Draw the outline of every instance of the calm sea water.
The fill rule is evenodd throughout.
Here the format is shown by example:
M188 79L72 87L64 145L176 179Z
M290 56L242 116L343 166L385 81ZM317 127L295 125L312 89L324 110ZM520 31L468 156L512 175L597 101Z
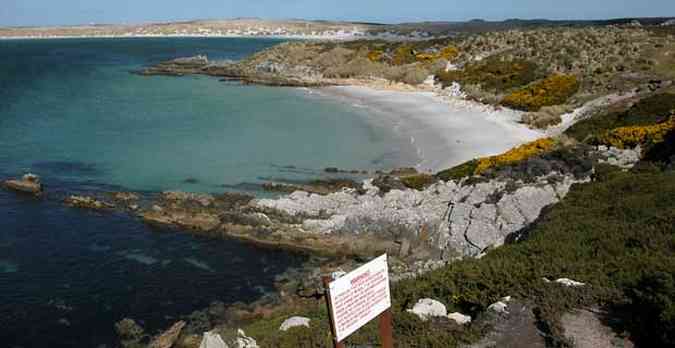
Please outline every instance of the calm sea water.
M368 118L363 110L311 94L307 90L243 86L208 77L141 77L128 72L165 59L202 53L213 59L238 59L279 42L271 39L152 39L0 41L0 177L15 176L30 170L42 176L49 191L67 192L72 191L131 190L156 191L174 189L214 192L243 187L267 178L298 179L318 176L325 167L376 169L400 164L406 155L404 142ZM233 241L208 240L181 233L154 230L123 214L100 214L68 208L53 200L40 201L0 190L0 347L79 347L114 346L113 323L125 317L140 319L151 332L213 302L253 301L272 289L275 276L306 261L306 257L278 251L262 250Z

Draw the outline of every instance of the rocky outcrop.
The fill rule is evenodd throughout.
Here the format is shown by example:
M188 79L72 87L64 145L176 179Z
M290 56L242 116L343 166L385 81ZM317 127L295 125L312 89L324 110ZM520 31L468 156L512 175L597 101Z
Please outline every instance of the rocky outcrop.
M43 185L41 184L39 176L29 173L24 175L21 179L9 179L2 182L2 186L13 191L32 194L38 196L43 193Z
M96 210L112 209L115 208L115 205L105 202L96 199L92 197L75 195L71 195L64 200L65 204L69 206L78 208Z
M199 55L192 57L178 58L160 63L154 66L145 69L137 73L144 75L164 75L181 76L191 74L196 74L203 73L205 68L209 65L208 57Z
M426 240L442 251L457 250L461 255L478 256L488 248L502 245L508 237L534 221L544 207L557 202L565 196L572 184L582 181L571 175L557 175L555 173L537 178L530 183L517 182L499 179L473 184L465 184L452 181L435 183L423 191L394 189L382 196L369 179L364 183L365 195L350 189L324 196L299 191L280 199L261 199L254 202L256 206L277 209L292 215L302 215L307 217L302 224L304 229L323 234L351 234L372 233L391 236L397 230L402 237Z
M171 348L177 340L183 328L187 323L183 321L179 321L172 325L168 330L157 336L152 340L148 346L148 348Z
M159 198L152 207L152 208L141 212L140 215L144 221L151 224L176 226L199 231L211 231L217 228L221 222L219 214L246 204L253 197L237 194L225 194L217 196L206 194L201 194L171 191L167 191L160 194Z

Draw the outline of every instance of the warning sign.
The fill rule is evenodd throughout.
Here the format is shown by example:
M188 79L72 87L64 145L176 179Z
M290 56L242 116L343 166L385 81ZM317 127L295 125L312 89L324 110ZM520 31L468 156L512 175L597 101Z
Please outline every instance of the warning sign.
M330 283L330 302L337 341L341 341L386 310L391 306L388 272L387 255L385 254Z

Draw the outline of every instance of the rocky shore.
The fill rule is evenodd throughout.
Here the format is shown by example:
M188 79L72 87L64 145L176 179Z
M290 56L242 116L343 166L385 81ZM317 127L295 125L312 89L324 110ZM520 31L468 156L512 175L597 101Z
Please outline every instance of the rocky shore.
M279 288L279 299L232 310L226 321L211 308L195 316L208 323L201 326L182 320L155 337L146 336L134 321L122 320L117 328L129 347L148 344L153 347L291 347L326 344L328 328L318 276L337 270L346 271L384 251L391 257L396 335L402 346L483 347L524 338L534 346L573 346L571 339L585 339L578 321L584 320L604 330L608 327L589 309L601 305L626 329L625 340L671 345L675 340L667 331L674 323L663 314L672 312L672 303L657 300L674 296L672 244L675 150L675 91L672 86L675 49L671 35L632 25L490 32L457 38L416 42L284 43L238 62L213 64L204 56L175 59L143 70L144 75L170 75L203 74L267 85L315 87L359 83L380 88L435 93L433 98L493 110L497 116L507 114L519 119L518 129L537 135L499 151L486 151L429 174L410 169L378 173L365 180L341 180L295 184L268 183L267 190L286 193L277 198L260 198L238 193L208 194L165 192L149 195L119 192L96 196L68 195L63 202L75 208L124 211L149 224L214 237L243 239L261 246L292 249L330 257L323 265L307 270ZM36 176L3 182L6 188L35 194L44 192ZM367 327L349 339L352 345L374 345L376 328ZM447 143L448 154L458 144ZM622 316L624 310L639 320Z

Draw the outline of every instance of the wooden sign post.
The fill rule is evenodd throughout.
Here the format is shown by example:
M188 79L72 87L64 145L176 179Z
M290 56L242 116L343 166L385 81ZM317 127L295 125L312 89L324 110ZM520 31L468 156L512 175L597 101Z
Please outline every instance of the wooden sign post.
M349 273L337 279L327 276L322 278L324 287L332 334L335 348L344 348L345 346L342 342L350 335L376 317L379 317L379 330L382 347L387 348L393 348L393 338L391 302L388 273L387 258L386 254L377 258Z

